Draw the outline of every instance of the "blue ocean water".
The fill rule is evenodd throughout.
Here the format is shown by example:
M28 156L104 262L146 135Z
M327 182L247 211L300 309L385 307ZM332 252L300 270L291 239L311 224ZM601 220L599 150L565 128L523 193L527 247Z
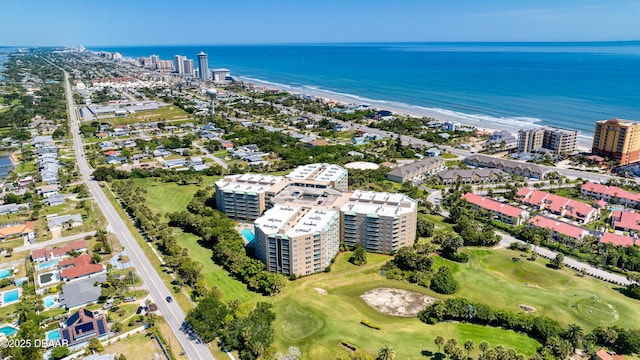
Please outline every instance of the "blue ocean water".
M198 52L203 51L209 54L209 68L224 67L231 69L232 75L286 85L301 92L320 92L404 110L435 111L443 116L482 126L515 129L533 124L559 126L580 130L583 137L591 137L595 120L615 117L640 121L640 42L602 42L598 43L389 43L367 44L194 46L158 46L95 48L90 50L117 51L130 58L158 54L163 59L172 59L176 53L195 59Z

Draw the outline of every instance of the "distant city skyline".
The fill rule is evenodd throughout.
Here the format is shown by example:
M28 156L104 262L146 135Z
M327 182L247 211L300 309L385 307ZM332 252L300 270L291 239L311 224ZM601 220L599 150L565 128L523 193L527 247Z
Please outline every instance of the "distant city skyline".
M188 7L175 11L173 2L158 0L91 2L72 0L58 2L35 0L28 2L8 2L3 5L4 20L0 23L0 46L59 46L82 45L86 46L232 44L338 43L343 42L405 42L602 41L619 41L640 40L640 28L637 24L640 14L640 2L633 0L606 1L600 0L582 0L519 2L501 0L441 2L437 1L403 0L396 2L373 0L366 2L351 0L327 0L320 3L288 0L274 2L241 0L230 2L192 1Z

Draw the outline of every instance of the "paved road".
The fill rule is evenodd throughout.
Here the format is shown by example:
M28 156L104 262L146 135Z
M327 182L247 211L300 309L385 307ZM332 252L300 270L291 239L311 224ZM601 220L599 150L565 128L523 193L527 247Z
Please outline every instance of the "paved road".
M564 263L567 266L576 270L584 269L586 273L596 278L613 283L623 285L627 285L630 283L626 277L597 268L590 265L565 256ZM506 233L496 230L496 234L502 237L499 246L506 247L515 242L524 244L525 242L517 239ZM542 256L549 259L553 259L557 256L557 252L540 246L536 246L531 250ZM428 195L427 200L433 204L441 205L442 197L441 191L437 191ZM442 208L440 214L445 217L449 217L449 212L443 209Z
M228 169L228 165L221 159L217 157L210 153L207 149L200 145L193 141L193 145L205 154L201 156L211 159L219 165L226 169Z
M172 294L160 277L125 224L96 181L91 178L91 169L84 156L84 149L79 133L79 121L73 102L72 92L68 79L68 74L65 70L65 84L71 130L73 135L75 152L82 177L106 218L111 228L126 249L133 264L149 290L151 296L157 304L160 311L189 359L215 360L212 354L204 345L192 341L181 329L186 315L175 301L168 304L164 298Z
M83 239L88 236L93 236L95 233L95 231L91 231L59 238L41 242L25 245L18 247L14 248L14 252L18 252L28 250L44 248L45 247L56 244L63 243L75 240Z

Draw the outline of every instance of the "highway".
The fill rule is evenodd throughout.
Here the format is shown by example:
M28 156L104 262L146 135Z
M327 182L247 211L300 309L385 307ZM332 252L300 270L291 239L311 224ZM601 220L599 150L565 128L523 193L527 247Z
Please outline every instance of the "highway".
M191 340L186 333L181 330L186 315L175 301L168 303L164 298L174 295L164 283L121 218L114 207L109 201L99 184L91 178L92 170L84 156L84 148L79 132L79 125L78 116L73 102L73 98L68 75L65 70L65 88L71 131L73 135L74 147L78 166L83 180L87 185L90 191L107 220L112 230L126 249L131 261L149 290L160 311L189 359L216 360L206 346Z

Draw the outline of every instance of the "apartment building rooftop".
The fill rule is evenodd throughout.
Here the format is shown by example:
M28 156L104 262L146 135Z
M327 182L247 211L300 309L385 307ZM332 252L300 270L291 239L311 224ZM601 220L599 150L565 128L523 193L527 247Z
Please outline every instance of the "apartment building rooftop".
M326 229L328 225L338 220L338 212L333 210L329 210L311 209L300 219L297 222L292 228L287 231L287 235L291 237L299 236L305 234L312 234Z
M356 190L351 196L346 204L342 207L341 211L348 212L350 211L360 213L375 214L379 216L396 216L404 213L408 213L414 211L417 205L416 201L402 194L394 194L383 192L377 192Z
M223 191L246 192L255 192L257 193L267 191L274 185L280 182L284 179L282 176L277 176L254 174L246 173L248 174L234 175L226 176L226 177L216 182L216 186Z
M343 177L346 174L347 170L335 164L319 163L311 164L300 166L295 169L285 177L293 179L299 179L314 180L326 182L337 181Z
M300 207L276 204L275 206L268 210L261 216L254 221L254 225L266 234L275 234L286 230L288 226L298 215L301 210Z

